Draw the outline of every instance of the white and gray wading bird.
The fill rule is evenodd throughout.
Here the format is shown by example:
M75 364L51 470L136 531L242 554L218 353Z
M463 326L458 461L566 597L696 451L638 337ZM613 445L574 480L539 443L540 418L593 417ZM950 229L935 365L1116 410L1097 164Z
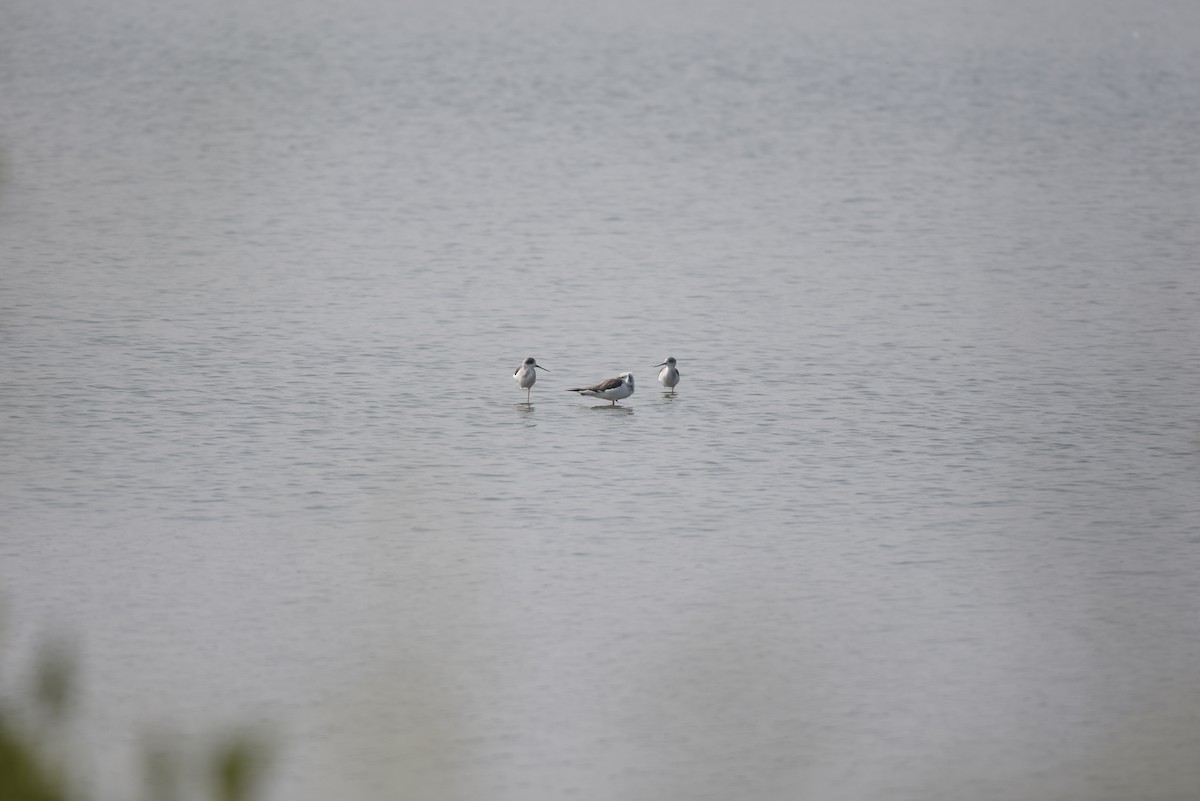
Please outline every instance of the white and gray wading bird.
M676 367L676 358L668 356L663 363L654 366L663 368L658 375L658 379L664 388L668 388L674 393L675 386L679 383L680 377L680 373Z
M628 372L622 372L615 378L609 379L589 387L575 388L566 391L578 392L582 396L594 397L609 401L615 406L617 400L623 399L632 395L634 391L634 376Z
M522 364L514 373L514 378L520 387L527 389L527 404L529 401L531 388L536 381L536 369L540 369L549 372L549 370L538 365L533 357L529 357L524 360Z

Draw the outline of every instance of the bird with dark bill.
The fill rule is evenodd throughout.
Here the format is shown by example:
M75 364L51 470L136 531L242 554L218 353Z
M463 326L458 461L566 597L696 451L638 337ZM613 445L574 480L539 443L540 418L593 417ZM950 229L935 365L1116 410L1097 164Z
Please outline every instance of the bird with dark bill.
M533 357L527 357L514 373L514 378L520 387L527 389L527 403L529 402L531 388L536 381L536 373L535 368L549 372L549 370L538 365Z
M664 388L670 389L674 393L675 386L679 383L680 377L680 373L676 366L676 359L669 355L664 362L654 366L663 368L658 375L658 379Z

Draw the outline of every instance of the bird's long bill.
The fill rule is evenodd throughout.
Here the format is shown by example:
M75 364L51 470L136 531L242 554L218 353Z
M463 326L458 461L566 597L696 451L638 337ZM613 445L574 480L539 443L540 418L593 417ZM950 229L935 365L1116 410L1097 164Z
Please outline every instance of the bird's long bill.
M666 366L668 362L664 362L653 366L655 367L659 367Z
M541 365L534 364L535 369L540 369L548 372L550 371L546 368L539 366Z

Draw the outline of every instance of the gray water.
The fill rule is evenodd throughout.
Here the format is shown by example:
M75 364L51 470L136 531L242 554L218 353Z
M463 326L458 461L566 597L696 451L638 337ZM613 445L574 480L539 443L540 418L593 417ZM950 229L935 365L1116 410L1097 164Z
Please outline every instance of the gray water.
M277 745L269 799L1180 799L1200 797L1200 411L1200 48L1200 5L1190 2L623 3L117 2L5 0L0 35L0 577L13 668L47 631L67 632L81 651L80 764L86 780L116 798L136 785L148 731L195 745L241 724L262 726ZM638 391L614 409L563 390L631 370ZM528 406L511 373L530 354L545 366ZM651 366L678 357L679 393L664 396Z

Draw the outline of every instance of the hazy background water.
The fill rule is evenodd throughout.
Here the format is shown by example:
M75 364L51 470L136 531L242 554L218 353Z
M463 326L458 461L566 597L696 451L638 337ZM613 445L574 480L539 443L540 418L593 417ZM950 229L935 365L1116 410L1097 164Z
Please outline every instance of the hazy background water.
M1200 796L1200 491L1200 326L1200 6L1192 2L647 3L117 2L5 0L0 7L0 578L14 663L44 629L68 630L80 641L86 685L81 720L90 776L115 796L134 781L145 730L208 734L240 721L268 724L281 746L270 798L711 799L1180 799ZM631 369L638 392L613 411L562 390ZM528 408L510 373L529 354L546 366ZM677 397L663 397L649 365L674 354L684 375Z

